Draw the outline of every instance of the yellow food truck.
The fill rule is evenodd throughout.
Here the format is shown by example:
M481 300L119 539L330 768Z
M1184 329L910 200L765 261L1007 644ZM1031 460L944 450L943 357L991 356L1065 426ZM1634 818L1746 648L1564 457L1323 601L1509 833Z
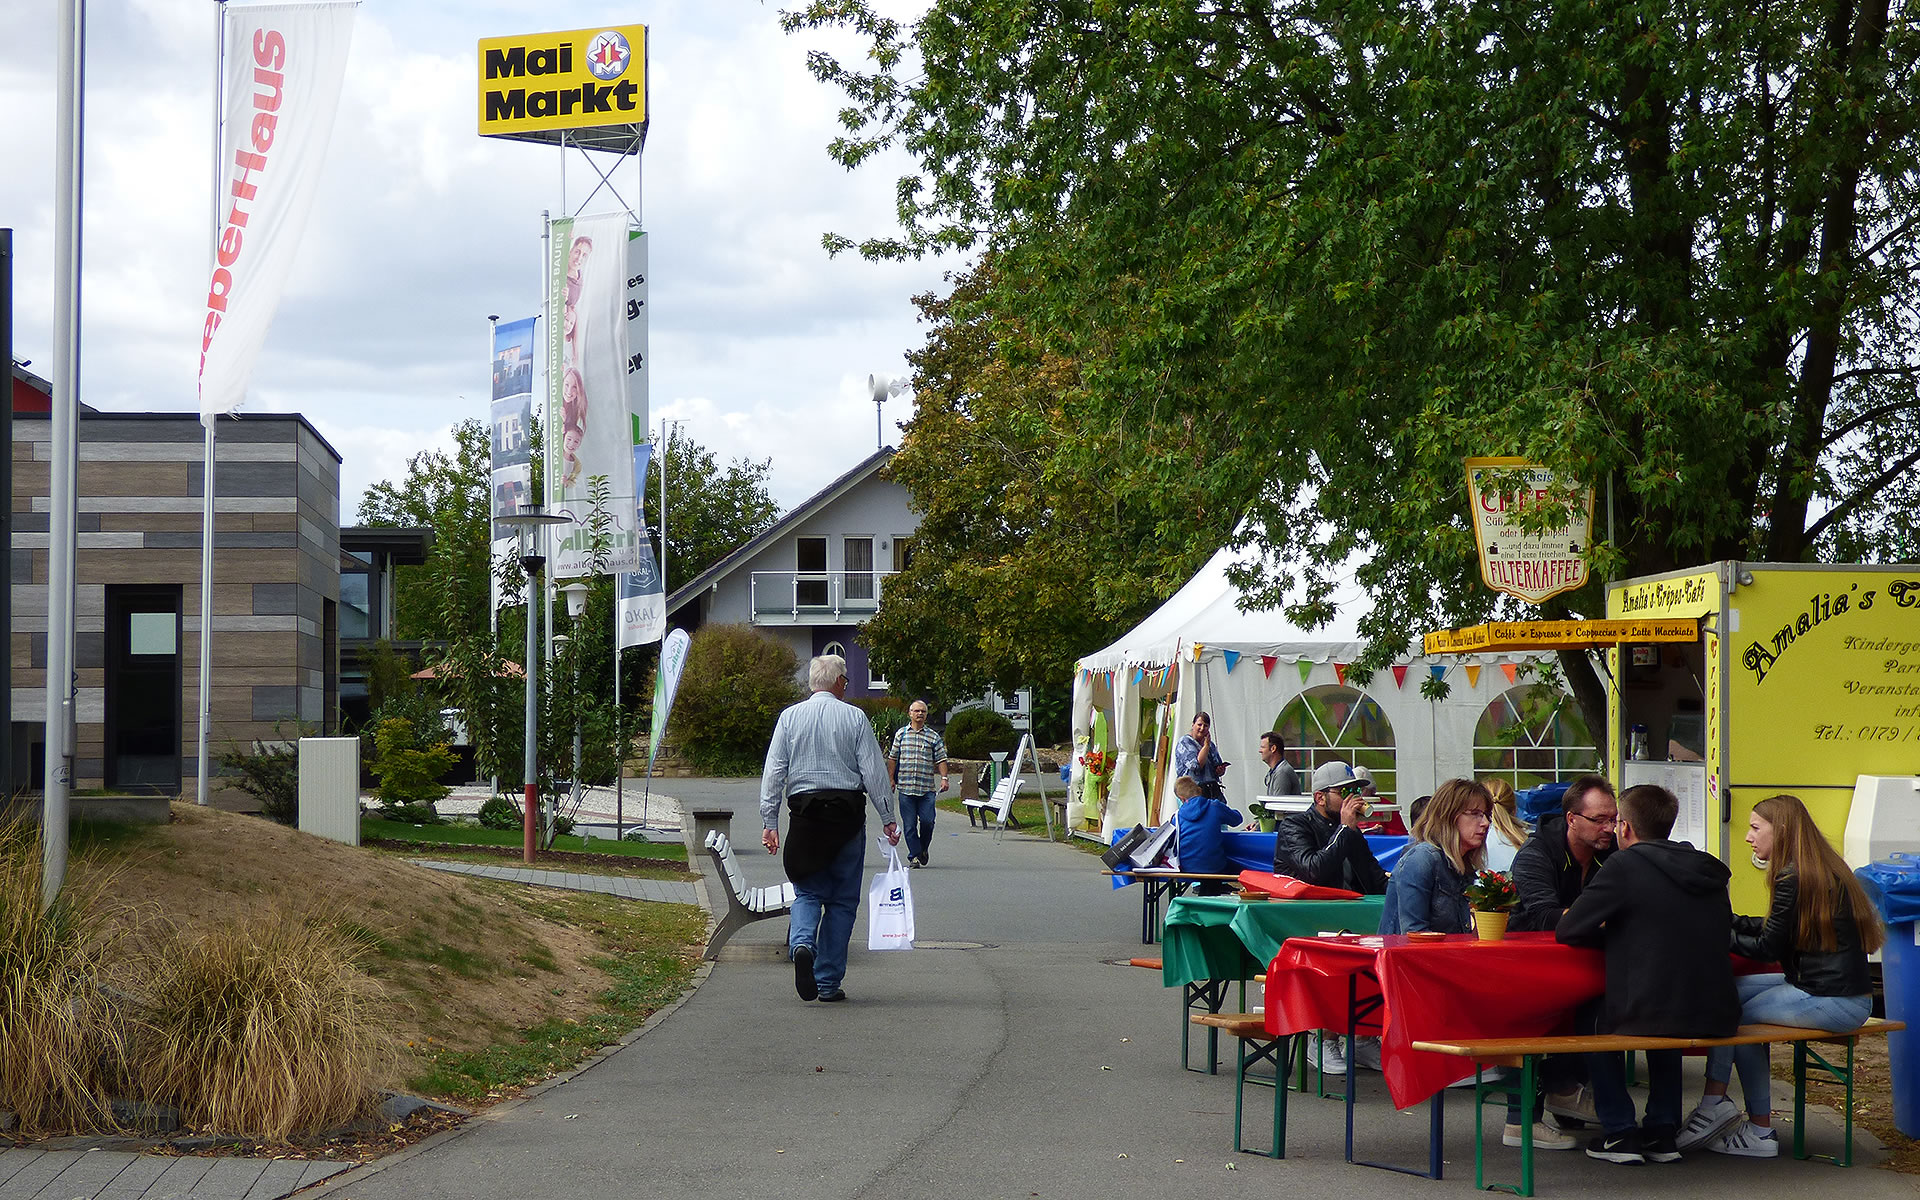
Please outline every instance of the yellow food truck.
M1611 620L1670 626L1687 617L1699 621L1691 640L1627 642L1609 648L1608 766L1619 787L1658 782L1683 801L1674 834L1720 856L1734 868L1732 896L1736 912L1764 913L1767 899L1761 872L1750 864L1744 836L1755 803L1780 792L1798 795L1836 846L1841 846L1860 776L1920 776L1920 564L1843 565L1721 562L1690 570L1619 581L1608 586L1606 615ZM1920 792L1906 788L1900 806L1920 809Z

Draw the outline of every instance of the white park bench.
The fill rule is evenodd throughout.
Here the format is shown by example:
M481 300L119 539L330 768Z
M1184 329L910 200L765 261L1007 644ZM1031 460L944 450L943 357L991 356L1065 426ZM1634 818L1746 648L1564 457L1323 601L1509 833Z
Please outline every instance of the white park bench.
M705 841L705 847L727 884L728 909L709 938L703 958L707 960L715 959L723 946L738 929L754 921L786 915L790 912L795 896L793 884L789 881L767 887L749 887L727 836L716 829L709 832Z

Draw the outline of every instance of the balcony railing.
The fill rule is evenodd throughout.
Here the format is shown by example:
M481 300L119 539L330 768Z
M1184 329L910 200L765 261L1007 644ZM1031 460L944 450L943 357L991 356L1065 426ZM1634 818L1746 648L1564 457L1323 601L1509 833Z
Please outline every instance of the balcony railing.
M750 582L752 616L755 623L789 624L810 620L866 619L878 611L882 591L892 572L870 571L833 571L829 572L761 571L751 573Z

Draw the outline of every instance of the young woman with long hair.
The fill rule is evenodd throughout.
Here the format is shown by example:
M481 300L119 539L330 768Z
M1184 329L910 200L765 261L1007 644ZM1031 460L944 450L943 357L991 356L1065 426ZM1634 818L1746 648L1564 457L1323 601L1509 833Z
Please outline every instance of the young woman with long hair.
M1390 876L1379 933L1386 934L1429 931L1464 933L1474 929L1471 910L1464 891L1483 864L1492 808L1492 800L1485 786L1465 778L1443 781L1412 827L1411 842Z
M1510 871L1517 851L1528 841L1531 832L1517 814L1517 798L1513 785L1505 778L1496 777L1487 781L1485 785L1492 801L1492 825L1486 843L1486 868L1502 872Z
M1764 863L1771 901L1766 917L1735 915L1731 950L1754 960L1780 963L1784 972L1738 977L1742 1023L1765 1023L1842 1032L1859 1027L1871 1015L1872 983L1867 956L1884 944L1884 929L1858 881L1795 796L1778 794L1755 805L1746 837L1757 866ZM1681 1150L1703 1144L1716 1152L1749 1157L1777 1157L1780 1145L1770 1127L1771 1087L1767 1046L1753 1045L1710 1050L1704 1096L1676 1139ZM1727 1094L1731 1071L1737 1066L1746 1100L1745 1119Z

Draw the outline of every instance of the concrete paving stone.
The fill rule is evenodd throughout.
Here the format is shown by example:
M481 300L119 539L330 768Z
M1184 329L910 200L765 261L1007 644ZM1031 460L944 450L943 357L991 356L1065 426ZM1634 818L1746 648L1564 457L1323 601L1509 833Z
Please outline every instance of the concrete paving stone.
M39 1195L44 1186L56 1178L80 1158L80 1151L23 1151L36 1157L26 1163L0 1186L0 1200L31 1200Z
M110 1151L83 1152L73 1163L42 1188L41 1195L50 1200L64 1200L68 1197L92 1197L107 1187L124 1171L138 1159L138 1154Z
M213 1159L214 1165L192 1189L193 1200L242 1200L272 1164L269 1160L230 1158Z
M104 1188L97 1194L95 1200L139 1200L146 1195L151 1187L178 1160L164 1156L142 1154L133 1156L135 1161L129 1164Z
M352 1164L325 1162L307 1162L295 1190L307 1187L323 1179L329 1178L349 1169Z
M301 1160L277 1160L268 1163L263 1171L244 1195L244 1200L276 1200L291 1193L299 1186L308 1164Z
M9 1179L23 1169L40 1155L38 1151L24 1148L10 1148L0 1152L0 1185L4 1185Z
M168 1169L149 1187L143 1200L183 1200L194 1195L194 1188L213 1167L216 1160L202 1157L186 1157L173 1160Z

